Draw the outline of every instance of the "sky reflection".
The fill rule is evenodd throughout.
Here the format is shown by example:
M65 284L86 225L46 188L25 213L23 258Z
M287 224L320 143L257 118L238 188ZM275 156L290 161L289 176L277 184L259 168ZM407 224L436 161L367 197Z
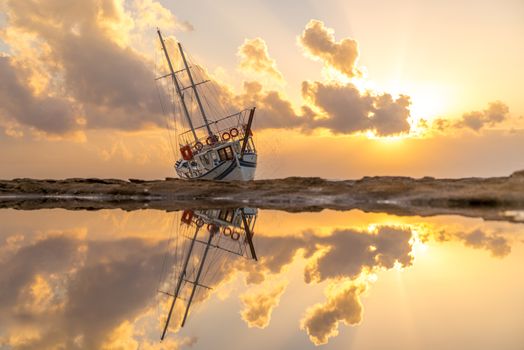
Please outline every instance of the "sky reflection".
M210 248L200 283L211 288L198 287L183 328L181 323L192 288L182 292L181 301L176 303L165 341L159 341L173 297L157 291L173 292L183 255L174 253L175 242L191 242L187 237L199 215L194 216L190 224L182 223L183 214L154 211L125 212L121 211L71 212L60 210L23 211L1 210L0 235L0 349L148 349L269 348L304 349L327 343L330 348L396 348L400 349L433 348L486 349L496 347L516 350L524 343L522 324L524 282L518 277L524 261L523 225L450 216L426 218L368 214L359 211L288 214L283 212L259 211L253 227L253 244L258 261L253 259L243 236L236 240L227 240L221 227L210 241L230 251ZM187 280L198 271L205 245L199 243L189 264ZM204 242L210 237L206 221L197 237ZM230 252L236 247L242 248L240 256Z

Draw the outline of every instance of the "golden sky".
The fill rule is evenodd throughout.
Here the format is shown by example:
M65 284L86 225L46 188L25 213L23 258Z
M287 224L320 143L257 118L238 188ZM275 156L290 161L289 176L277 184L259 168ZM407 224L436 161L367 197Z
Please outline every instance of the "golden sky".
M229 105L239 108L257 106L255 136L260 156L257 177L316 176L331 178L351 178L369 175L447 176L451 177L505 175L524 167L521 149L524 149L524 101L521 96L524 73L524 3L518 0L492 1L399 1L395 2L323 1L229 1L225 4L211 1L93 0L74 2L63 0L0 0L0 177L129 177L160 178L172 175L175 158L170 147L166 125L154 80L162 63L155 30L158 25L167 37L178 39L209 74Z

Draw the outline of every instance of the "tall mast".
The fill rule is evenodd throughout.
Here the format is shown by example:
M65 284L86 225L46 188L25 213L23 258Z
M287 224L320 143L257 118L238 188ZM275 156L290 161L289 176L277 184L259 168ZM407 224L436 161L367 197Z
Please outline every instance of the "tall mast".
M164 53L171 73L173 82L176 88L177 93L181 101L183 111L188 123L190 127L196 143L199 141L197 136L185 102L183 94L178 81L175 74L170 58L160 31L158 28L157 31ZM185 58L183 59L187 69L187 65L185 62Z
M186 60L186 58L181 45L182 44L178 43L179 50L186 70L193 90L202 116L209 135L210 136L214 135L213 134L209 126L209 122L206 115L202 104L195 84L190 70Z

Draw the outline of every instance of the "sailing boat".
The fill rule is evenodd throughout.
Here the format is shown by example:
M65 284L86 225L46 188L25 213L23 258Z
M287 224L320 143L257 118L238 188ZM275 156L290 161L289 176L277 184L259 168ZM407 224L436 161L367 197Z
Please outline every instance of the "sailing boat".
M182 69L175 71L173 64L160 30L156 30L169 68L169 74L162 77L171 77L176 93L185 125L185 129L179 135L178 139L180 158L175 164L175 171L181 179L199 179L228 181L235 180L249 181L254 179L257 162L257 154L251 129L255 111L255 107L227 115L214 114L216 110L209 105L207 97L199 91L209 80L195 81L194 67L189 65L184 51L181 44L177 44L180 55L180 60L183 65ZM198 113L192 113L193 109L189 104L188 99L195 100ZM186 86L183 85L183 79L187 82ZM204 109L204 103L208 108Z
M185 312L176 315L181 317L180 328L185 325L191 305L195 299L199 298L198 293L212 291L212 285L220 283L220 273L235 265L227 257L234 255L249 259L258 260L253 243L253 237L257 214L257 209L251 208L229 209L185 210L180 219L180 226L173 251L168 253L172 254L172 259L174 266L166 276L168 283L164 283L164 288L170 288L173 292L159 291L173 298L166 319L162 334L161 341L165 338L170 322L174 315L175 305L178 300L185 304ZM169 280L175 280L174 285L169 286ZM209 280L218 276L219 280ZM199 301L206 297L201 295Z

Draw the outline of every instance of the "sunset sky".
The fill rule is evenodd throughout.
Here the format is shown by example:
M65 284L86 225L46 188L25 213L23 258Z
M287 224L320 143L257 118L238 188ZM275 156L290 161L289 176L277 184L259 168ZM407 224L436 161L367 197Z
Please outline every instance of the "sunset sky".
M0 0L0 178L26 177L45 178L85 177L160 178L174 175L172 153L154 80L162 63L155 28L159 27L170 40L176 38L204 68L236 108L257 106L255 137L259 152L258 179L298 175L341 179L373 175L392 175L454 177L507 175L524 167L524 65L524 2L520 0L478 1L419 0L403 1L217 1L93 0Z

